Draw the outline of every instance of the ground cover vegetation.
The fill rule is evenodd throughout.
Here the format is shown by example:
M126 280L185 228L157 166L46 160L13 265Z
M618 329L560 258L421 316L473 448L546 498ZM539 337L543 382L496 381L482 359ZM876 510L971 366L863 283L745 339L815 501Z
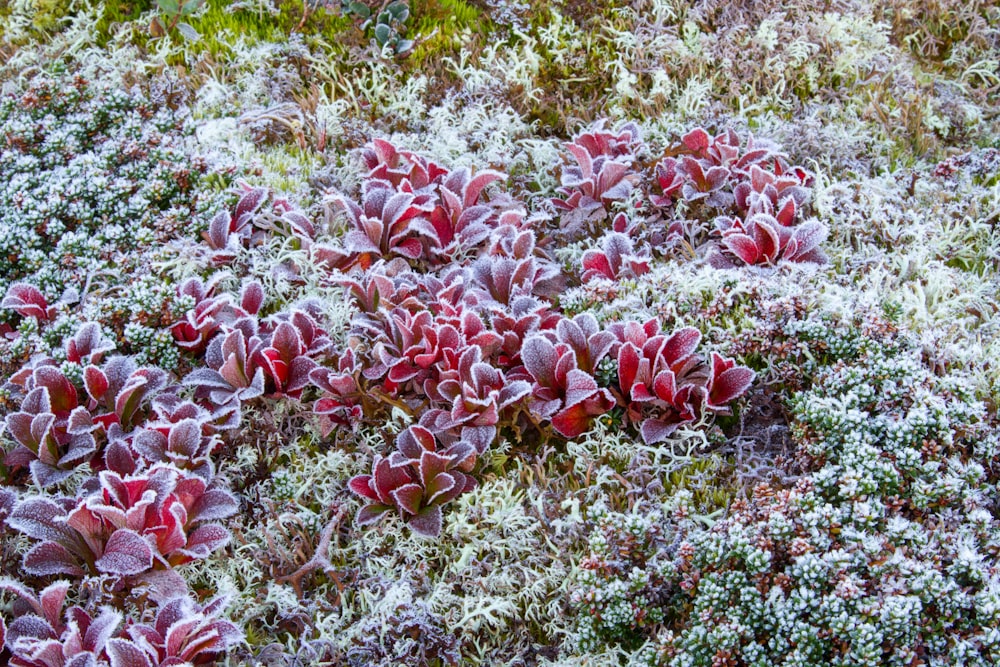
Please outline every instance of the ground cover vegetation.
M0 1L0 662L22 667L216 665L992 665L1000 663L1000 364L1000 236L1000 10L991 2L684 2L671 0L366 2L268 0Z

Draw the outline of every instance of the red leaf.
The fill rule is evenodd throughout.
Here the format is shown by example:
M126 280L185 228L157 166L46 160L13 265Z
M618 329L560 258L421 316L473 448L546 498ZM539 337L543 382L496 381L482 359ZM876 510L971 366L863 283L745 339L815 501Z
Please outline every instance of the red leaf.
M218 524L206 524L195 529L188 538L185 550L198 557L203 558L226 545L231 540L231 534L226 528Z
M424 509L418 514L414 516L409 520L408 524L415 533L428 537L437 537L440 533L442 525L442 515L440 505L434 505Z
M377 503L372 503L360 509L355 519L356 525L360 527L376 522L383 517L385 513L393 509L393 506Z
M735 360L725 359L713 352L713 376L709 392L708 405L713 408L723 408L728 403L743 394L752 384L755 374L751 369L735 365Z
M682 137L682 142L688 150L701 153L711 145L711 136L702 128L696 128Z
M257 211L266 199L268 193L266 189L262 188L254 188L244 194L236 206L235 211L236 226L233 231L237 231L243 226L247 224L251 215Z
M426 501L426 505L432 505L442 496L453 490L457 486L456 479L453 473L438 473L425 488Z
M542 335L535 335L525 341L522 350L521 357L525 367L536 383L543 387L554 387L558 385L555 376L555 367L558 360L558 355L554 345Z
M407 472L406 468L401 466L393 466L388 459L378 459L375 464L374 469L374 490L378 495L379 501L383 504L392 505L392 499L390 495L391 491L411 481L410 475Z
M700 341L701 335L700 331L692 327L685 327L673 333L666 342L663 348L663 353L668 364L672 367L688 358L693 353Z
M677 388L675 375L671 370L666 370L659 373L654 380L653 385L653 390L657 398L668 403L672 403L675 397Z
M348 486L351 491L357 495L375 501L379 501L380 499L377 493L371 487L371 480L373 479L371 475L360 475L352 478L348 481Z
M108 641L106 649L110 662L110 667L153 667L147 655L132 642L128 640L119 638L113 638Z
M89 364L84 370L84 384L89 396L96 401L101 401L109 387L109 381L105 373L95 366Z
M151 568L153 563L153 553L148 543L137 532L127 529L119 529L113 533L106 543L104 554L95 564L99 570L106 573L126 576L138 574Z
M635 382L639 367L639 350L631 343L626 343L621 348L618 355L619 375L619 381L620 387L623 393L630 395Z
M594 416L588 413L585 404L580 403L558 413L552 417L551 421L553 426L563 437L570 438L574 438L589 430Z
M423 426L417 425L412 425L400 433L396 440L396 446L408 459L419 459L424 451L436 451L436 441L432 432Z
M572 369L567 373L566 378L564 403L563 408L570 408L588 399L599 390L596 380L591 376L585 372L578 369Z
M606 255L602 251L592 249L584 252L582 263L584 271L583 279L585 282L599 277L615 280L616 276Z
M437 475L447 471L452 461L452 457L425 450L421 455L419 463L419 477L425 488L429 488Z
M62 611L62 607L68 591L70 587L70 582L63 580L51 584L39 593L39 601L41 610L46 618L51 624L56 625L59 621Z
M7 308L12 309L23 317L32 317L41 320L48 320L51 312L49 308L46 299L37 288L26 283L16 283L11 285L2 301L0 301L0 308Z
M418 513L424 494L423 488L419 484L411 483L400 487L392 491L391 495L398 507L408 514L413 515Z
M265 296L263 288L261 284L254 280L252 280L244 283L241 292L240 307L250 315L257 315L263 302Z
M83 576L84 572L80 566L78 558L62 545L51 541L47 541L36 545L25 554L22 563L23 571L36 576L49 576L55 574L65 574L76 577Z
M760 254L756 244L752 238L744 234L732 234L726 236L723 240L723 244L740 259L746 263L752 265L757 263L760 258Z
M648 445L654 444L663 440L670 436L678 427L680 423L672 423L661 420L649 418L645 420L641 426L640 431L644 441Z

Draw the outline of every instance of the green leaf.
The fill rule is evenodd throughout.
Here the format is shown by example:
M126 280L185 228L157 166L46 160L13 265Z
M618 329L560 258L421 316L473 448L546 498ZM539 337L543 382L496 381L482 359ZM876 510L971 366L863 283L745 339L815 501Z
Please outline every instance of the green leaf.
M180 10L179 0L157 0L157 5L161 12L165 15L173 17L179 14Z
M363 18L367 18L370 16L371 12L370 8L363 3L355 1L350 3L348 6L347 11Z
M191 25L183 22L179 22L176 27L183 37L189 41L196 42L202 37Z
M384 46L389 40L392 32L389 26L383 23L379 23L375 28L374 32L376 40L379 46Z
M200 9L204 4L206 0L186 0L181 7L181 15L188 16Z
M385 9L395 18L402 21L406 20L404 15L408 15L409 11L406 3L397 1L389 4ZM400 18L400 16L404 16L404 18Z
M414 41L412 40L405 39L400 41L395 45L395 50L397 54L402 54L412 49L414 45Z

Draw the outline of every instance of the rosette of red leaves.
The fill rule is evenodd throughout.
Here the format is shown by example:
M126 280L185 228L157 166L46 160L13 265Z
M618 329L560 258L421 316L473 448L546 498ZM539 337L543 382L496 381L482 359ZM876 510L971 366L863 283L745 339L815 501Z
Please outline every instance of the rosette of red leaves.
M390 512L397 511L415 533L431 537L439 535L442 525L441 507L463 493L470 491L477 485L475 480L469 473L476 463L476 451L473 445L463 441L458 441L439 451L436 437L426 428L414 424L397 436L396 449L387 459L376 455L371 474L357 476L348 481L351 491L368 501L355 519L359 526L371 524Z
M557 432L568 438L576 437L589 430L594 418L610 410L616 403L608 390L600 388L593 376L577 367L577 356L572 347L564 343L554 344L544 336L536 334L526 340L522 354L523 363L534 381L528 406L530 411L537 417L550 420Z
M585 252L582 259L583 272L582 281L587 282L596 278L602 278L614 281L624 278L635 278L649 272L649 258L635 253L631 239L624 234L616 232L609 232L602 239L600 249L591 249Z
M637 126L628 123L616 132L605 131L599 124L590 131L579 134L564 146L577 164L565 166L561 176L560 197L552 198L551 203L561 212L560 225L562 231L571 236L579 235L590 221L606 218L612 203L627 199L639 179L633 168L635 157L634 152L641 143Z
M241 196L231 213L227 210L220 211L211 221L207 231L202 233L203 238L211 250L210 259L213 266L221 266L232 262L239 254L243 248L250 246L254 239L254 219L269 195L267 189L251 187L244 183L240 183Z
M219 617L226 600L220 596L202 607L185 596L174 597L163 603L151 624L129 622L121 629L123 614L108 606L101 607L96 617L82 607L74 605L62 611L71 584L67 581L56 581L37 594L12 579L0 579L0 589L16 596L14 604L15 618L8 629L0 617L0 647L10 651L10 667L93 667L110 664L116 667L167 667L214 664L228 648L242 640L243 635L235 625Z
M729 409L725 406L748 389L754 377L754 372L714 353L710 367L695 352L701 337L700 332L690 327L681 329L668 336L662 332L655 318L642 324L635 321L611 326L619 341L617 351L619 388L629 422L640 424L640 431L645 443L650 444L666 439L679 425L697 419L703 411L724 412Z
M142 474L122 476L112 471L103 471L99 476L100 489L78 500L37 497L24 499L16 505L7 520L9 526L38 541L24 556L22 566L26 572L36 575L67 574L73 576L101 573L122 576L138 575L154 569L166 569L196 559L204 558L229 542L229 531L222 525L209 522L231 516L239 505L228 491L210 486L200 477L185 474L173 466L159 464Z
M462 352L458 362L457 371L435 385L436 394L452 404L450 410L429 410L421 420L421 424L436 432L461 430L464 436L477 443L489 443L495 438L497 425L504 410L528 394L531 389L530 384L523 380L508 380L503 371L484 361L479 346L469 346ZM484 447L479 450L480 455L485 451Z
M6 429L17 445L5 458L6 466L29 467L33 478L41 486L48 486L66 479L78 465L91 458L96 451L97 443L93 434L94 426L90 414L85 406L80 405L78 393L73 385L56 366L42 365L35 368L24 380L23 389L27 392L18 410L6 416Z

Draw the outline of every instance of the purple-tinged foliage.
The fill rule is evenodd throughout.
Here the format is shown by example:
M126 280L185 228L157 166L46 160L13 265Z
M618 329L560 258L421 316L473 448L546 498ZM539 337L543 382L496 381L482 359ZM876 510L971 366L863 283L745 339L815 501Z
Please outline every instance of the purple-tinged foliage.
M436 326L433 315L429 310L422 310L414 313L400 308L396 308L385 314L383 333L375 341L372 354L373 362L363 373L367 379L377 379L385 377L393 387L412 381L418 387L431 376L433 366L440 361L446 350L456 350L464 344L458 330L451 326Z
M490 170L480 171L474 175L467 168L448 173L437 188L438 202L427 217L419 217L413 220L413 227L422 237L425 245L424 256L434 260L435 264L447 263L460 254L479 245L490 235L495 219L495 211L493 207L481 201L482 190L489 184L504 178L502 173Z
M576 437L590 429L594 418L609 411L616 404L608 389L601 389L591 373L578 367L578 351L566 343L553 344L546 336L536 334L525 341L522 357L526 369L534 380L528 405L529 410L537 417L550 420L554 428L563 436L569 438ZM582 343L580 352L588 364L593 353L595 365L611 348L611 341L604 341L602 332L594 332L588 342L579 323L572 322L563 328L566 337L575 339L578 344ZM585 321L584 326L591 324Z
M93 415L93 421L107 429L113 424L118 424L125 430L130 430L145 419L147 413L146 406L167 386L168 378L167 372L155 367L138 367L132 357L116 356L111 358L101 367L90 365L84 369L84 385L89 398L87 408Z
M774 216L764 213L753 213L745 219L720 217L715 221L722 238L722 245L727 254L717 253L710 257L712 264L724 268L733 265L732 258L751 265L764 264L773 264L779 261L824 263L826 257L818 247L828 234L827 227L815 219L793 227L783 224Z
M79 405L78 394L74 386L56 366L40 365L24 378L23 388L26 393L19 410L8 415L5 420L6 430L17 444L5 457L5 464L14 467L30 467L33 480L42 487L60 482L72 474L73 470L96 452L97 443L94 437L90 414L84 406Z
M720 268L732 267L735 262L749 264L772 264L778 261L809 262L822 263L826 258L818 248L828 232L824 224L814 220L802 223L801 214L814 178L801 167L789 166L786 158L773 144L748 137L744 146L738 134L731 130L712 137L704 129L698 128L685 135L674 152L678 157L668 156L658 164L655 171L662 194L649 196L656 207L669 208L680 198L692 206L704 206L716 213L715 228L722 238L721 245L710 247L709 262Z
M177 667L181 665L207 665L215 663L230 648L242 639L242 633L231 622L218 618L225 600L219 598L202 607L184 595L172 597L161 605L151 625L128 621L122 628L123 614L109 606L102 607L96 617L78 605L63 609L71 584L67 581L56 581L37 594L12 579L0 579L0 590L16 595L14 606L15 617L8 627L0 616L0 651L5 647L10 653L10 667Z
M172 599L161 606L152 624L133 623L127 625L122 635L108 640L106 649L111 667L171 667L185 665L195 666L216 664L226 651L243 639L243 633L232 623L218 617L225 603L224 597L214 600L202 607L185 596Z
M184 418L172 423L156 425L149 424L136 430L131 440L132 449L150 464L162 462L171 463L179 469L190 471L209 482L214 475L214 466L209 456L219 443L217 438L204 433L207 422L205 418Z
M332 195L326 202L346 212L350 226L340 247L319 243L313 246L314 258L331 268L346 271L356 268L367 270L378 259L399 258L414 265L441 266L479 247L490 235L502 215L497 203L484 201L483 193L485 186L504 178L502 173L490 170L474 172L466 168L449 172L411 153L399 150L385 140L377 140L365 148L363 154L371 170L363 182L360 205L343 194Z
M731 412L728 404L746 392L753 382L755 375L753 371L745 367L737 366L734 359L726 359L713 351L711 368L706 387L707 394L705 408L715 413L727 414Z
M66 340L65 345L66 361L82 365L90 365L99 364L105 353L115 350L114 340L104 337L100 324L96 322L86 322L79 328L74 336Z
M491 308L489 314L491 327L501 340L497 361L502 367L514 369L521 363L521 355L525 339L534 332L553 329L562 316L550 308L549 304L534 297L522 296L513 300L508 308Z
M239 404L262 395L265 391L264 369L256 364L255 354L262 344L256 333L256 322L243 320L240 324L246 324L241 328L235 328L224 331L216 336L207 347L204 359L207 367L194 370L183 379L184 385L196 387L196 395L208 398L215 405ZM245 330L252 332L249 337Z
M320 366L310 372L310 381L324 393L313 405L313 410L320 418L320 426L323 437L328 436L337 425L356 428L364 416L362 404L363 398L359 382L361 366L357 361L353 349L348 349L338 358L336 370Z
M589 374L595 374L599 364L610 351L616 342L614 334L609 331L603 331L594 316L589 313L582 313L570 318L563 318L558 321L555 330L557 343L568 346L573 352L576 358L577 368Z
M559 193L563 196L551 199L553 205L561 212L560 226L563 233L575 236L585 231L586 223L606 219L612 203L626 200L639 180L639 175L634 171L635 151L642 143L635 125L627 124L616 133L604 131L600 126L589 132L579 134L565 146L577 164L563 168Z
M420 291L420 285L409 279L413 276L408 270L395 272L383 261L374 264L369 270L358 276L340 278L336 282L347 289L355 307L363 314L376 314L381 307L388 311L398 307L413 311L421 309L425 306L417 296Z
M573 145L580 147L592 158L603 157L614 159L622 158L633 160L642 142L640 129L633 123L625 123L615 132L604 131L603 122L598 122L591 130L579 133L573 140Z
M701 336L697 330L690 327L678 330L669 336L662 333L656 320L650 320L643 324L635 322L614 325L610 328L617 335L618 383L621 400L626 408L629 421L640 426L642 437L648 445L665 439L681 424L695 420L705 411L722 412L727 410L725 405L746 391L754 377L753 372L715 354L710 368L695 352Z
M186 312L183 320L174 324L171 328L171 332L178 346L195 354L203 352L208 343L221 326L218 316L222 310L228 306L230 302L228 295L215 295L215 289L221 274L216 274L216 278L210 281L207 285L198 277L189 278L176 289L179 297L191 297L194 301L194 306Z
M333 268L348 270L356 265L366 271L376 259L398 257L414 261L423 254L423 247L414 222L415 217L426 218L434 208L431 195L414 193L407 180L396 188L389 181L369 180L364 183L362 190L362 201L360 206L342 194L334 196L329 201L346 212L350 227L343 240L342 256L338 259L331 253L330 258Z
M635 424L642 420L641 433L647 444L659 441L670 435L679 424L696 419L699 399L698 391L703 391L703 386L691 377L701 360L693 354L701 335L695 328L680 329L669 337L660 332L658 323L653 319L643 324L630 322L612 327L620 342L618 349L618 380L623 399L627 402L629 419ZM656 417L642 418L650 412L656 413Z
M26 283L15 283L8 288L6 295L0 303L0 308L11 309L23 317L30 317L42 321L51 320L55 315L55 307L49 306L43 294L35 287Z
M397 437L396 450L387 458L376 456L371 475L356 476L349 481L350 490L369 502L358 514L356 521L359 526L373 523L389 512L397 510L414 532L431 538L439 535L442 523L441 507L463 493L470 491L476 486L475 478L467 474L475 465L476 449L472 444L459 440L439 452L436 439L429 429L419 426L411 426Z
M502 371L483 361L481 348L471 345L463 351L459 359L456 372L438 382L434 392L452 405L450 410L430 410L421 418L421 424L438 433L446 431L477 431L473 437L479 442L488 443L494 439L501 412L531 392L530 384L522 380L508 380Z
M447 170L432 162L412 152L398 149L391 143L382 139L375 139L362 150L362 156L370 170L366 177L367 180L384 180L399 188L404 181L409 183L415 191L422 191L448 174Z
M242 318L256 316L265 298L263 288L259 282L252 280L244 281L241 291L239 305L234 304L229 295L216 295L215 290L222 275L218 274L206 284L198 277L189 278L177 288L177 295L194 299L194 306L186 312L184 318L171 326L171 332L178 346L196 355L203 353L209 342L225 325L231 325Z
M38 542L25 554L22 565L26 572L41 576L61 573L75 576L100 573L121 576L139 575L153 569L164 569L207 556L229 542L229 531L221 525L208 522L231 516L237 509L237 501L228 491L209 487L203 478L185 474L175 467L160 464L141 474L126 476L108 470L99 474L99 490L76 501L38 497L25 499L17 504L7 521L10 526Z
M24 614L12 621L8 629L5 644L11 654L10 667L104 667L109 665L104 658L108 642L122 621L122 613L109 607L103 607L97 617L93 617L80 607L74 606L66 610L65 620L51 621L33 614Z
M317 328L313 319L302 311L296 311L289 320L280 322L269 335L260 335L261 345L255 348L254 359L264 370L268 394L277 396L286 395L297 399L309 381L309 373L318 366L312 357L326 350L330 344L329 339Z
M751 165L748 174L748 179L739 182L734 188L735 203L739 211L744 213L748 212L761 201L766 201L773 210L783 211L787 218L782 224L793 224L796 214L796 208L803 206L809 195L808 185L813 181L813 177L800 167L789 167L782 161L775 161L772 170L768 171L755 164Z
M48 623L55 631L61 631L61 621L63 605L71 585L69 581L61 580L51 584L37 594L16 580L4 577L0 579L0 591L16 595L13 607L17 616L32 614ZM4 642L0 641L0 647Z
M719 166L703 167L701 162L689 156L683 156L677 164L665 166L669 175L671 167L685 179L681 189L681 194L687 202L692 203L703 199L705 204L713 208L723 208L730 205L733 200L733 195L724 189L731 176L731 172L725 167Z
M471 265L471 276L481 301L491 301L509 307L518 296L538 296L550 291L553 284L559 277L558 268L551 262L537 258L532 255L520 258L508 257L500 255L488 255L480 258Z
M624 234L617 232L609 232L602 238L600 250L592 249L585 252L582 259L583 270L582 281L587 282L596 278L602 278L615 281L625 278L635 278L649 272L649 258L635 253L631 239Z
M0 487L0 534L1 536L6 526L6 519L13 510L17 500L17 494L9 488Z
M232 262L238 255L242 248L249 246L254 238L253 219L268 197L268 191L263 188L254 188L242 183L241 188L242 194L232 213L225 210L219 212L212 220L207 231L202 236L211 250L210 258L213 266L221 266Z

